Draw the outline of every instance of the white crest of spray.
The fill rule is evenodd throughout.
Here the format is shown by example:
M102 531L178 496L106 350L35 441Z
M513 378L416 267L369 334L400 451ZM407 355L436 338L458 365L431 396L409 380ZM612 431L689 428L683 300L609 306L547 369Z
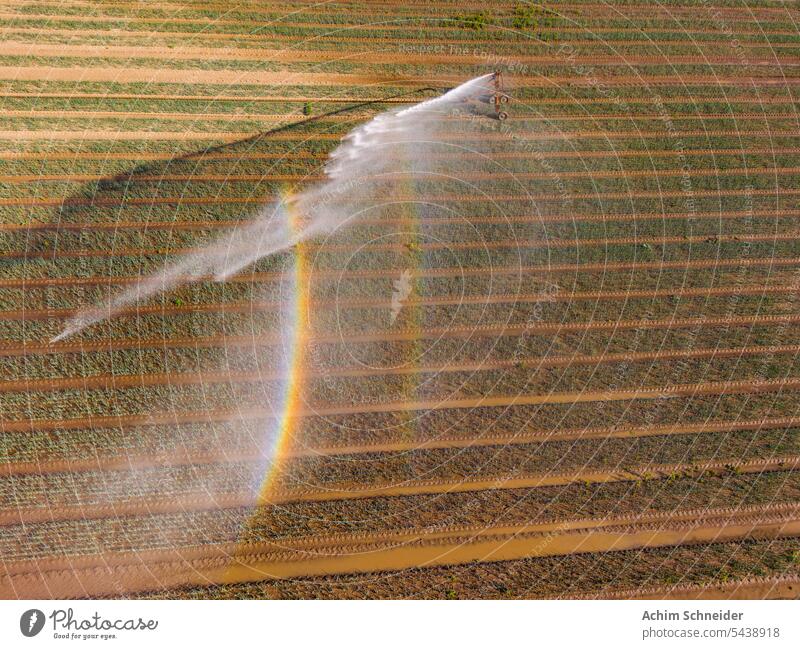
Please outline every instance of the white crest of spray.
M426 145L435 144L440 127L455 111L474 112L481 102L486 105L493 90L494 74L488 74L471 80L437 97L406 108L387 111L349 133L330 155L325 167L325 180L293 196L266 205L253 220L232 230L205 248L186 255L165 269L146 278L100 305L82 310L69 320L62 331L51 342L63 340L94 324L110 318L129 305L189 282L207 278L223 281L262 258L287 250L305 240L355 222L361 205L372 199L391 198L396 191L396 175L426 167ZM289 211L298 217L294 220L289 217ZM415 158L408 164L408 156Z
M390 306L390 323L393 324L396 320L405 302L410 295L413 289L412 284L412 274L410 270L406 268L402 273L398 279L394 280Z

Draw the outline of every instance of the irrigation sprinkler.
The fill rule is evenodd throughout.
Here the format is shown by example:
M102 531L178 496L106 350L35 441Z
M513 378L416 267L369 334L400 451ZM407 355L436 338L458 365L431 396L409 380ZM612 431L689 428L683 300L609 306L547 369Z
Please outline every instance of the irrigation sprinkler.
M502 72L498 70L493 73L494 94L492 101L494 107L496 120L505 121L508 117L508 113L502 109L502 106L509 104L510 98L504 91L502 76Z

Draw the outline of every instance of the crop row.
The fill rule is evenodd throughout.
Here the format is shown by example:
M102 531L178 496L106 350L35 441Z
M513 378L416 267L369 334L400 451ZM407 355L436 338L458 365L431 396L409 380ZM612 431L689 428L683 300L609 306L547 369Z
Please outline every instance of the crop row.
M651 511L669 511L674 508L741 506L792 501L800 498L800 477L796 471L759 474L708 475L701 479L686 477L644 480L637 483L614 482L591 485L578 484L523 490L492 490L421 496L407 496L331 502L301 502L255 508L227 509L112 519L68 521L0 528L0 547L7 560L38 557L177 547L196 544L199 537L204 543L247 542L271 539L276 540L345 532L378 531L429 526L473 524L478 521L494 524L513 524L517 522L610 515L621 516Z
M794 391L797 372L789 355L767 353L763 355L713 359L684 359L677 363L627 362L620 364L579 364L562 367L543 367L535 371L520 360L512 366L494 370L491 363L471 371L421 372L416 375L334 376L309 377L302 388L304 416L403 411L428 412L431 408L498 406L532 403L573 403L585 401L668 398L695 390L698 395L758 392ZM112 419L117 416L141 418L146 413L191 413L194 407L199 413L227 408L234 402L245 411L261 412L263 417L281 413L283 376L279 373L263 371L239 378L235 374L228 380L184 383L179 381L151 385L145 380L131 385L91 389L75 387L58 391L0 392L0 405L9 415L4 418L7 430L36 428L59 429L55 412L61 419L79 421L88 416ZM672 373L672 389L662 383L665 373ZM413 362L413 358L396 361Z
M574 356L577 365L581 355L597 356L596 364L605 354L646 353L711 349L732 349L749 346L791 345L797 322L789 320L782 323L753 321L722 328L719 324L689 327L620 328L564 330L557 332L531 330L526 332L497 330L494 334L469 338L441 336L421 345L421 340L308 341L305 362L309 371L321 375L356 375L372 370L378 377L395 367L429 368L431 372L448 366L524 362L533 359ZM73 352L57 347L12 355L8 349L2 358L2 374L5 380L74 378L107 374L135 376L144 374L208 372L213 371L274 373L280 371L286 351L283 340L242 336L230 336L214 342L188 338L181 344L148 344L147 339L126 347L77 345ZM412 365L406 365L407 359L416 359Z
M635 394L605 392L580 398L569 393L543 394L531 405L513 405L525 402L525 394L505 400L503 407L489 406L489 400L473 400L471 408L453 408L446 402L429 402L426 410L406 411L407 403L392 404L378 412L313 415L313 410L304 417L292 419L291 446L302 456L305 449L321 448L347 455L351 446L367 452L370 447L399 451L425 447L429 441L462 438L465 430L474 431L476 438L507 443L509 435L522 431L519 441L545 439L563 429L565 439L580 437L582 429L600 426L598 436L614 437L614 430L629 431L634 438L654 433L668 434L686 426L688 433L717 432L721 429L758 431L789 426L797 414L795 390L768 391L740 390L739 394L670 394L668 389L655 390L650 382L651 395L670 398L641 398ZM150 391L139 398L149 400L151 416L119 416L53 420L43 419L18 426L9 421L2 439L3 456L12 463L73 457L82 460L93 457L130 456L136 466L135 458L170 457L211 458L201 463L224 458L226 453L254 460L273 444L282 409L275 399L263 400L254 407L231 408L231 401L216 400L224 391L210 385L207 398L198 390ZM736 420L767 421L763 426L736 426ZM674 382L681 380L680 367L669 367ZM227 389L228 396L238 397L244 390ZM96 392L86 404L96 404L99 396ZM785 381L772 381L774 387L788 386ZM125 389L120 396L123 400L133 393ZM704 423L710 418L722 427ZM725 428L724 421L735 422ZM444 447L464 445L440 444Z
M107 6L87 12L87 7L34 7L3 13L0 17L13 20L17 26L47 26L55 24L111 29L118 28L149 28L156 24L161 30L206 31L213 32L222 27L225 31L250 33L254 27L266 32L285 33L299 37L314 35L314 30L330 31L338 28L353 36L373 36L382 31L413 35L422 40L426 37L445 34L456 38L462 34L483 35L485 30L466 27L461 19L420 15L419 10L399 18L391 11L363 14L364 8L354 13L314 11L313 15L298 14L294 20L286 20L285 12L275 8L273 14L258 15L226 9L222 18L218 13L201 14L194 17L175 17L166 10L137 8L136 15L132 16L129 10ZM722 29L710 14L695 15L645 16L636 21L633 28L628 17L611 18L607 15L581 15L579 25L570 17L562 17L556 14L545 17L546 24L535 29L536 33L550 32L563 33L595 33L618 32L622 33L663 32L685 35L700 32L720 34ZM791 22L783 15L767 15L758 21L759 30L737 25L736 35L791 34ZM501 16L494 13L484 19L492 29L506 35L525 38L529 35L513 28L513 11ZM733 14L725 17L733 23L751 20L750 14Z
M423 271L413 281L412 290L402 303L405 307L450 303L454 305L558 301L563 302L621 300L642 298L667 299L674 303L692 297L750 295L789 294L796 290L797 274L792 268L770 267L766 265L732 270L722 267L706 274L691 274L666 268L653 272L643 268L641 280L629 271L581 272L558 272L528 273L524 266L494 267L491 272L479 275L460 274L455 266L450 277L426 277ZM285 308L299 288L287 283L288 278L274 275L243 274L228 282L199 281L172 291L165 297L137 301L137 313L153 312L151 307L161 305L160 312L179 313L181 309L200 311L211 305L241 310L260 311ZM99 278L93 280L24 282L12 280L0 281L0 311L7 319L19 311L18 319L35 320L63 316L66 310L73 310L100 303L123 288L137 283L136 277L116 282ZM394 278L383 275L343 277L334 272L317 274L313 269L301 289L312 307L323 306L338 310L373 306L391 309Z
M561 38L554 30L538 34L531 34L526 38L507 37L501 32L494 32L494 38L482 38L478 35L463 39L438 36L435 47L419 43L418 39L402 37L392 33L378 34L373 37L355 37L337 32L321 33L303 41L303 50L316 52L337 51L343 53L360 51L364 47L400 54L410 51L435 54L480 54L490 49L496 56L514 58L520 55L551 54L565 41L569 42L572 56L599 54L627 56L635 54L665 55L707 52L711 54L734 53L738 47L746 51L743 61L755 58L789 54L798 44L790 35L765 35L761 38L736 42L710 34L695 34L673 39L636 38L634 33L605 33L601 36L588 33L581 35L571 34ZM34 27L5 25L1 28L7 38L19 41L30 41L34 36L37 43L74 45L77 36L84 45L109 45L135 47L159 45L166 48L205 47L230 52L263 52L263 48L285 49L288 43L295 43L298 38L273 31L254 34L247 33L158 31L120 29L111 34L105 29Z
M352 485L352 489L333 486L331 491L326 490L317 492L312 489L276 492L270 495L268 501L277 503L313 500L334 501L375 497L389 495L446 493L450 488L455 491L479 491L485 489L499 489L538 488L549 485L568 485L580 480L585 483L616 481L635 482L648 479L647 474L641 475L642 467L632 467L625 470L606 471L602 470L590 470L543 475L518 473L456 482L437 480L420 480L397 485L382 483L370 486ZM135 499L125 499L112 504L87 501L77 505L52 503L47 507L21 507L17 510L0 510L0 518L4 525L14 525L18 521L34 523L46 520L58 521L79 518L115 518L120 515L137 515L177 511L240 507L245 506L249 500L236 494L216 493L216 500L206 491L206 498L187 495L175 492L170 499L150 498L143 502ZM782 471L787 461L797 464L797 457L762 461L706 462L688 467L684 465L646 465L658 474L673 471L675 476L690 475L698 478L740 471L746 473ZM782 522L791 522L792 513L784 512ZM749 521L742 519L744 523L751 523L749 530L754 530L752 524L758 520L751 516ZM798 507L795 503L781 509L792 511ZM797 526L794 522L792 532L796 534ZM349 546L345 545L340 549L347 550Z
M511 296L506 303L496 306L482 300L472 304L424 305L399 311L395 319L385 305L335 309L315 314L305 329L306 338L319 342L418 339L427 338L484 336L495 337L504 333L551 333L600 329L670 328L669 321L676 329L702 323L697 314L710 322L720 318L740 318L743 325L773 322L792 322L797 310L792 295L768 294L761 295L717 296L690 296L683 299L650 299L642 297L601 302L602 310L596 301L549 301L546 297L522 303ZM287 312L272 305L246 302L226 306L218 305L178 306L173 304L129 310L101 325L105 338L116 341L131 340L131 327L136 326L136 340L145 345L148 340L167 342L169 338L227 336L233 341L238 334L265 341L282 341L287 329ZM25 319L24 310L9 312L5 320L0 320L0 330L8 348L23 341L30 343L47 341L60 333L64 320L71 315L71 311L55 312L59 319ZM97 328L91 334L97 340Z

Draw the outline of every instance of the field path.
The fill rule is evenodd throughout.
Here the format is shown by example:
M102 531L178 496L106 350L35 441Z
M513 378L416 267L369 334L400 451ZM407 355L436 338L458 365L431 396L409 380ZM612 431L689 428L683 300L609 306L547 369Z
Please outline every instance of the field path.
M432 594L457 596L670 597L800 596L800 576L790 554L800 538L800 308L800 109L800 8L783 0L738 4L729 0L566 0L548 8L516 0L372 0L365 4L300 0L191 1L0 0L0 555L0 597L251 596L259 591L276 595L396 596L424 583ZM194 274L171 295L129 302L120 312L53 344L48 341L82 310L139 283L278 202L334 175L344 191L368 175L326 161L353 128L390 109L398 112L491 71L501 71L507 120L480 118L469 133L461 110L411 126L413 140L436 139L442 151L422 160L416 146L388 147L382 159L399 183L393 191L362 188L371 205L351 228L303 242L234 275L227 288ZM668 557L678 554L691 564L678 587ZM539 580L540 568L559 564L569 572ZM464 159L463 150L484 151L483 162ZM378 588L365 573L390 572Z
M440 398L412 401L384 401L360 403L331 403L307 404L284 417L295 418L322 417L371 413L391 413L429 411L445 409L470 410L481 408L508 408L522 406L553 404L570 404L607 401L647 400L686 397L794 392L800 390L800 378L793 378L710 382L647 386L614 390L546 393L457 398ZM230 411L195 411L176 412L50 419L5 419L0 424L5 433L21 433L29 431L52 431L115 427L129 428L134 426L230 420ZM270 419L279 415L267 408L241 408L236 411L239 419Z

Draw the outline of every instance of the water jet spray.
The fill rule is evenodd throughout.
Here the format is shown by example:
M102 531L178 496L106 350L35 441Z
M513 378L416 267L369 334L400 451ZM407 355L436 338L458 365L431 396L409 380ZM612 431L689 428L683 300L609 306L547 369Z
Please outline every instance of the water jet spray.
M398 180L411 176L422 197L425 184L438 177L458 178L458 173L466 167L476 168L485 163L485 143L478 135L467 148L461 142L474 126L464 119L460 130L449 128L465 113L504 120L508 115L500 107L509 101L503 90L501 72L494 72L468 81L439 96L405 108L388 110L351 131L331 154L324 168L326 179L298 193L283 196L265 206L252 221L233 230L201 250L184 256L161 272L152 275L101 304L78 312L50 342L60 342L94 324L110 318L127 306L189 282L205 279L224 281L262 258L286 251L306 240L354 224L365 205L389 201L398 194ZM432 162L435 154L446 149L451 154L461 152L461 159L439 168Z

